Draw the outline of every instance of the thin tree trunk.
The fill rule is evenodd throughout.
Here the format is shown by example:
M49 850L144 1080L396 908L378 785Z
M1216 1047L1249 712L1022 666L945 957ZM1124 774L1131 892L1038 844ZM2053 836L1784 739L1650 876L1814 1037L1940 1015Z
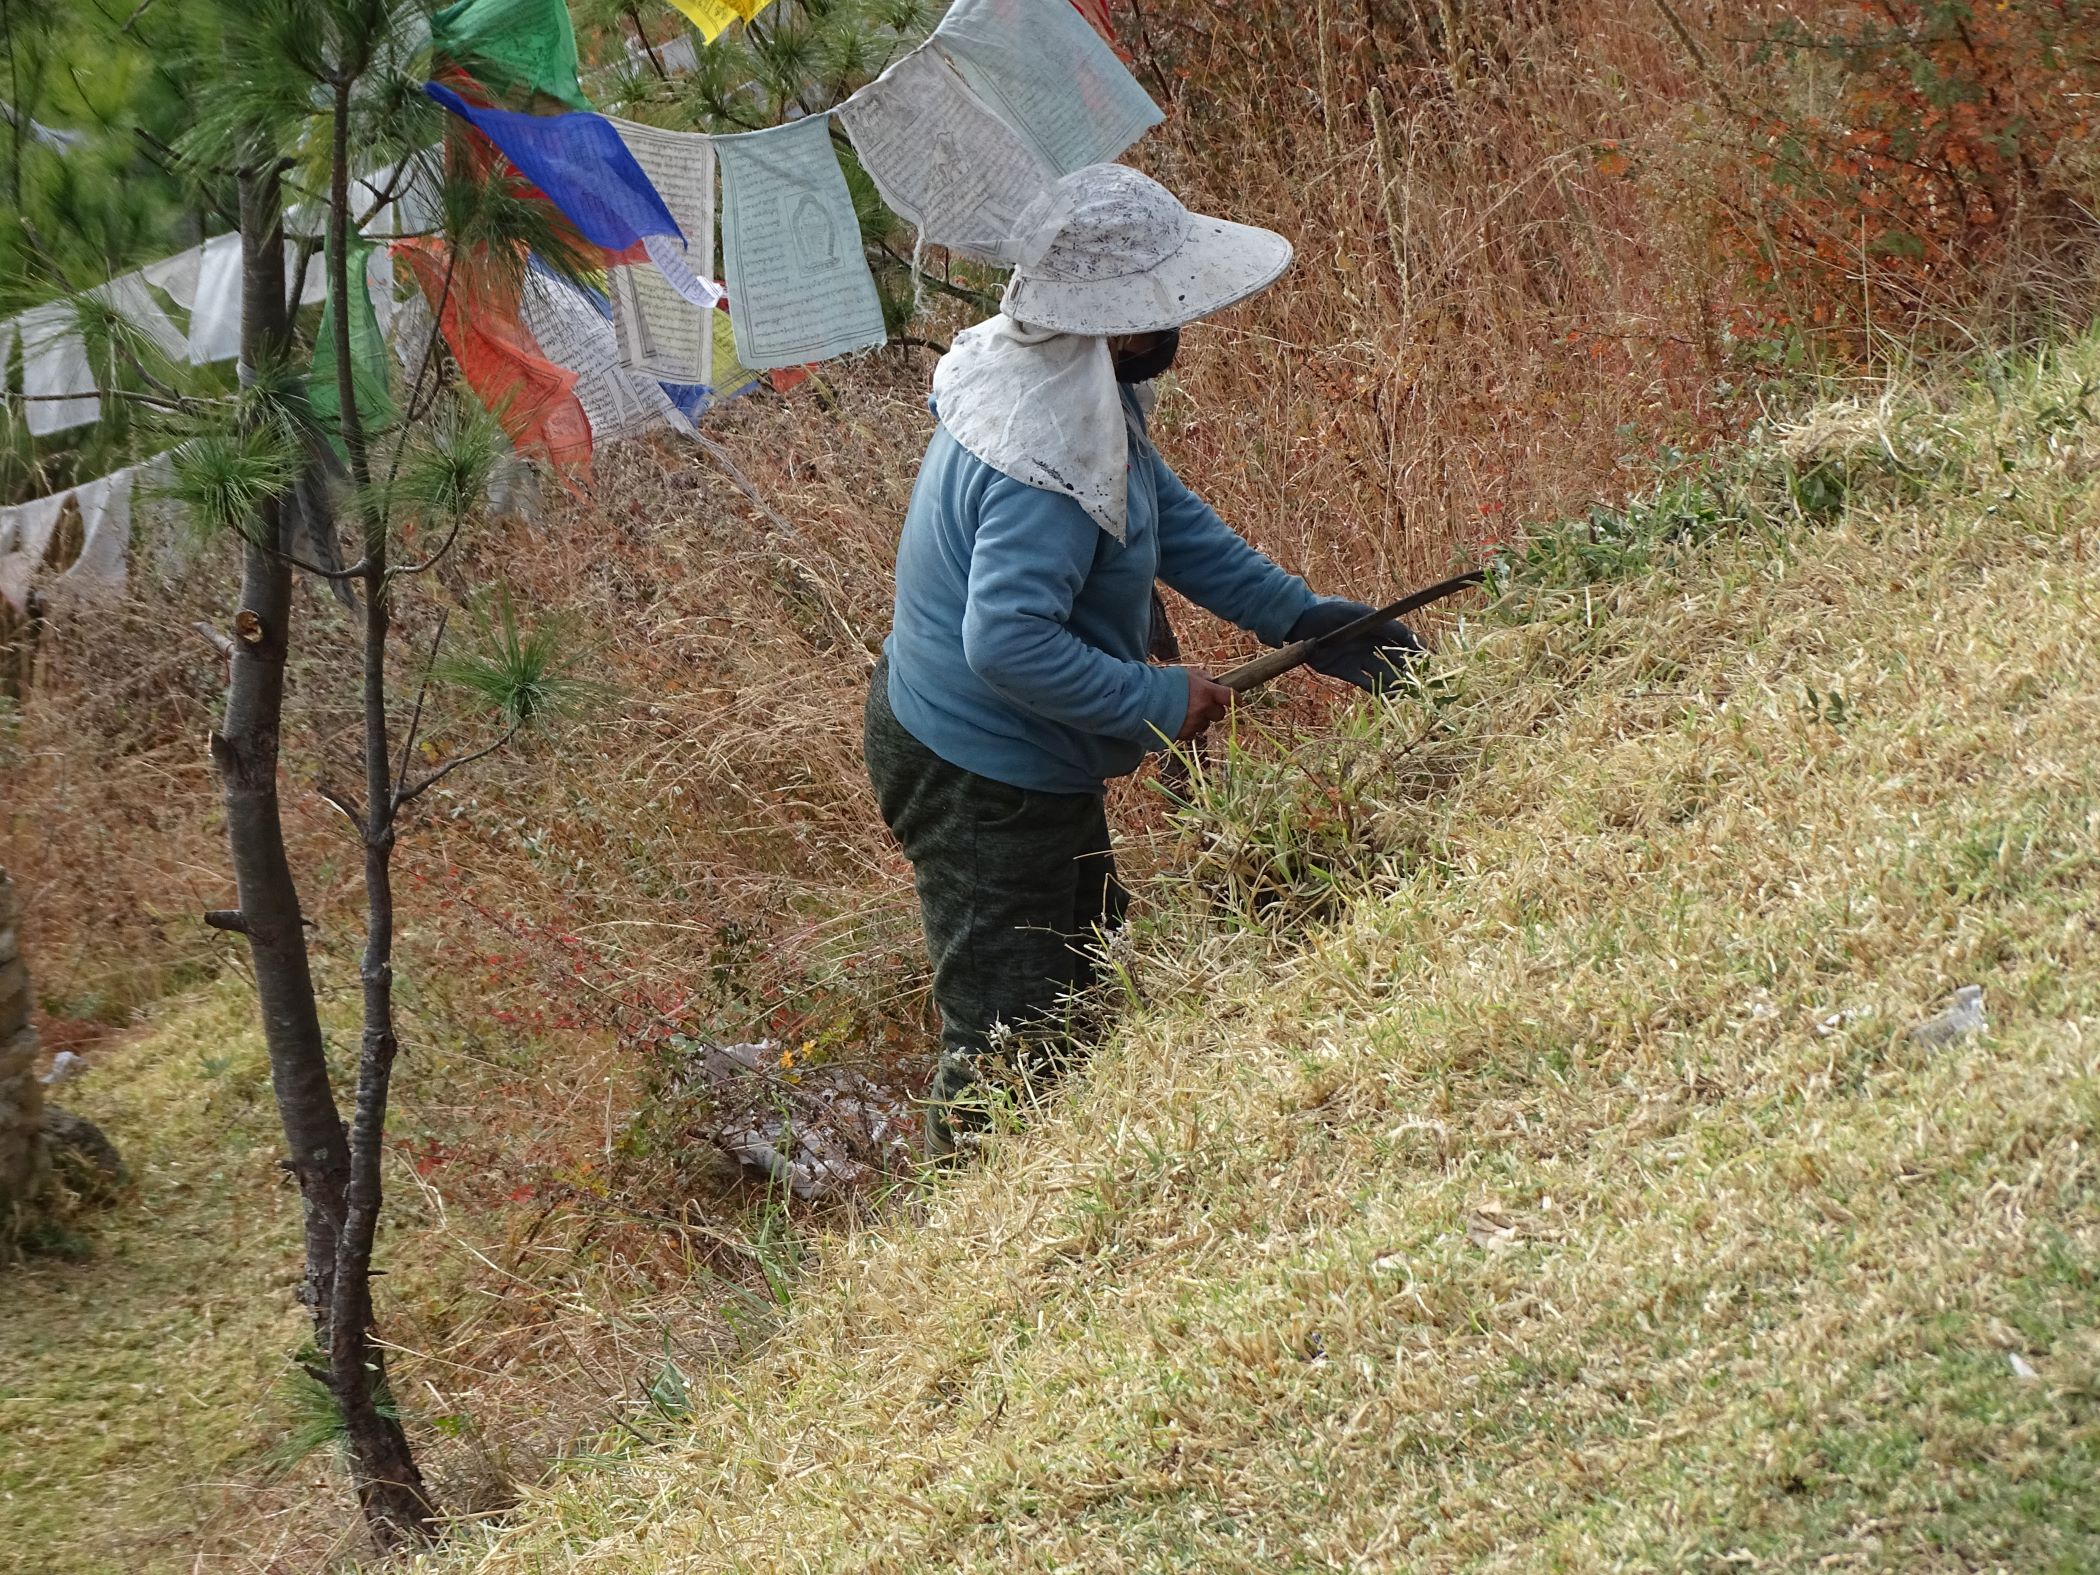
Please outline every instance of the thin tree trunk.
M306 1274L299 1296L315 1320L319 1346L326 1350L338 1244L350 1167L346 1135L330 1086L298 896L285 849L277 788L280 730L291 611L291 566L274 548L284 548L285 514L274 501L261 507L244 551L241 638L234 642L224 720L208 742L223 792L239 908L238 926L247 936L255 973L273 1087L286 1143L286 1165L298 1182L304 1206ZM240 180L243 281L242 376L282 356L289 336L284 287L280 184L275 170L245 172Z
M348 164L349 90L347 78L336 89L330 207L329 267L340 426L361 526L365 616L363 675L365 793L363 837L368 936L361 964L363 1027L355 1106L349 1136L349 1174L337 1257L329 1352L331 1381L345 1424L359 1499L372 1535L382 1552L433 1533L434 1507L398 1418L381 1411L385 1356L372 1340L370 1270L382 1197L383 1140L393 1064L398 1053L392 998L393 900L390 871L397 809L391 777L385 675L389 612L386 518L369 494L370 469L356 393L350 329Z

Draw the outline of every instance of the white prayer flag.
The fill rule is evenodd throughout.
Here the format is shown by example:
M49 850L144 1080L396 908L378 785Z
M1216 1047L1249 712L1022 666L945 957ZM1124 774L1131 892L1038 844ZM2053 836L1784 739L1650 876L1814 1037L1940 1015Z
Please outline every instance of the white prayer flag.
M703 306L683 295L656 266L628 265L606 270L620 355L627 364L671 383L709 385L712 379L712 306ZM708 138L612 119L611 123L656 189L686 237L686 262L711 279L713 272L716 173L714 152Z
M1120 60L1068 0L957 0L931 36L933 44L951 60L968 85L1059 174L1116 158L1164 116Z
M0 537L11 537L12 549L26 554L40 563L49 546L65 501L73 494L68 490L12 507L0 512L12 517L12 531L0 526Z
M241 240L237 233L208 238L201 246L197 282L191 306L188 350L190 363L198 366L239 356L241 323Z
M924 240L994 262L1014 262L1019 216L1032 199L1051 186L1057 176L1017 133L988 108L940 54L922 44L837 108L862 163L888 205L916 226Z
M95 590L121 590L125 583L132 515L132 499L136 470L130 467L79 486L72 494L81 513L83 536L79 557L58 579L67 585Z
M682 32L671 39L657 46L657 54L666 72L673 75L682 75L697 71L699 62L695 40L691 32Z
M389 336L395 308L395 273L393 256L388 246L380 245L372 248L366 255L366 280L376 322L382 338Z
M297 306L320 305L327 296L328 279L324 249L317 246L308 256L305 272L299 279L295 302ZM285 244L284 267L288 288L299 267L299 255L302 243L288 238Z
M880 299L865 260L851 197L830 142L828 115L817 115L769 129L716 139L724 190L723 258L738 357L746 366L761 369L799 365L882 344L887 337Z
M587 297L566 282L536 270L528 274L523 295L523 318L545 357L578 376L574 391L597 441L610 441L669 423L690 431L690 426L655 379L623 366L613 326Z
M194 308L203 247L192 246L176 256L146 266L141 272L146 282L162 290L186 312Z
M412 291L396 303L390 338L413 393L415 384L426 369L426 358L436 355L431 340L436 328L435 318L420 293Z
M115 316L171 359L183 356L187 339L147 290L145 278L138 272L132 272L91 290L89 294L108 308Z
M65 502L73 494L67 491L0 510L0 591L19 613L26 610L28 591L40 568Z
M25 424L32 435L44 436L96 422L102 413L98 387L78 325L78 310L72 303L61 301L34 308L16 318L24 361L23 382Z
M196 567L198 542L195 533L187 528L188 514L183 504L169 494L175 482L175 457L172 449L156 455L136 465L132 497L133 522L131 559L133 571L149 573L165 586L181 585Z

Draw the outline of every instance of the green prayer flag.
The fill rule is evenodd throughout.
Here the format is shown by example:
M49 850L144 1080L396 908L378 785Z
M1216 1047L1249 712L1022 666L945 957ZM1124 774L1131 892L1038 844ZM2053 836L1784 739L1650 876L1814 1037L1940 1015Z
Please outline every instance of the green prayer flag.
M475 79L516 108L529 109L532 95L544 96L574 110L592 109L580 89L577 45L565 0L456 0L436 11L432 19L432 44L436 56L465 68Z
M367 440L394 423L396 412L391 392L388 353L377 322L368 284L367 261L374 243L353 236L349 247L348 286L350 295L349 330L353 385L361 428ZM341 408L334 322L333 266L327 272L331 290L324 304L312 361L308 395L308 408L340 457L348 458L340 433Z

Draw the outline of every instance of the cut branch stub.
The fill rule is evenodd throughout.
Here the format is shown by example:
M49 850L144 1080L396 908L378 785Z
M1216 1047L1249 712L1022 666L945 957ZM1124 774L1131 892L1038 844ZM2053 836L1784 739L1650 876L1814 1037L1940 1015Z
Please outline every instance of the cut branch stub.
M261 617L252 610L244 608L238 612L234 621L235 632L240 641L251 648L261 645L265 637L265 629Z

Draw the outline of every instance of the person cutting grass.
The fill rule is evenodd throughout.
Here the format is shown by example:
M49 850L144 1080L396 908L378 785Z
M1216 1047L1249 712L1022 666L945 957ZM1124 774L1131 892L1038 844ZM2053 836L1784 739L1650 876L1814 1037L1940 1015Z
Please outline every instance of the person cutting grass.
M1080 1050L1067 1003L1092 980L1091 937L1120 923L1127 896L1117 880L1103 802L1106 784L1170 741L1191 741L1227 714L1234 695L1201 669L1148 664L1155 579L1274 646L1338 630L1372 610L1345 598L1321 597L1247 543L1177 477L1147 436L1150 384L1175 361L1182 326L1256 294L1284 272L1293 250L1280 234L1189 212L1164 186L1125 166L1095 164L1068 175L1032 210L1000 314L959 334L934 371L931 403L940 423L921 468L899 541L894 625L867 695L864 753L882 814L912 864L943 1028L941 1060L926 1102L927 1151L938 1158L955 1152L957 1132L980 1124L990 1087L1061 1072ZM1422 645L1405 625L1390 619L1322 651L1312 665L1362 688L1375 688Z

